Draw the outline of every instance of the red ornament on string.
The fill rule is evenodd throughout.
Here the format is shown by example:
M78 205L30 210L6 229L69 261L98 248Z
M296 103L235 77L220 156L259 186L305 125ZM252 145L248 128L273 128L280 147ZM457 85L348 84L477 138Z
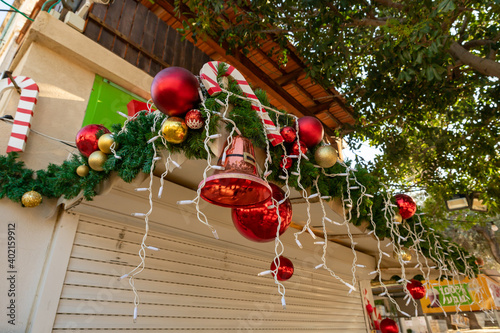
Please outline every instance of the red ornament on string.
M155 76L151 86L151 96L156 107L162 112L170 116L182 116L189 110L195 107L199 101L199 95L198 91L199 85L197 78L189 71L180 67L169 67L162 70Z
M294 267L292 261L287 258L283 256L279 256L279 265L277 273L277 279L280 281L285 281L291 278L294 272ZM275 261L273 261L270 268L273 272L273 276L274 274L274 270L276 270L276 265Z
M407 283L406 287L413 299L418 300L423 298L426 294L426 289L424 285L419 281L413 279L408 283Z
M285 160L285 164L284 165L283 158L284 160L284 155L281 155L280 165L280 169L281 168L289 169L292 165L293 163L293 159L289 157L288 156Z
M296 140L297 134L295 128L294 128L290 126L285 126L280 132L285 142L290 143L294 142Z
M315 146L320 143L323 138L324 134L324 129L322 124L320 120L315 117L307 116L298 119L298 124L299 130L298 134L299 136L299 140L305 143L308 148L311 148Z
M199 129L203 127L205 122L204 121L203 117L200 111L196 109L191 109L193 110L188 111L185 116L185 122L187 126L191 129Z
M98 142L100 135L111 132L105 127L103 125L91 124L92 125L87 125L80 129L76 136L75 142L77 147L81 154L85 156L85 157L89 157L95 151L99 150Z
M403 219L407 219L411 217L415 214L416 210L416 204L413 199L409 196L404 194L396 194L395 197L396 203L399 209L399 213Z
M475 261L476 265L482 267L480 266L484 266L484 262L483 258L479 257L477 257Z
M299 155L299 144L296 140L292 145L290 152L291 155ZM306 145L304 142L300 141L300 151L304 154L306 154L308 150Z
M399 329L395 321L391 319L387 318L386 318L382 320L380 324L380 329L382 333L399 333Z
M247 208L232 208L232 220L238 232L246 238L253 241L260 242L267 242L275 239L277 230L279 223L278 216L276 212L276 208L269 209L268 206L273 205L273 200L270 198L262 204ZM288 199L279 205L279 214L281 222L278 235L282 235L290 225L292 218L292 205ZM285 193L280 187L274 184L270 183L272 191L272 197L277 201L282 201L285 197Z

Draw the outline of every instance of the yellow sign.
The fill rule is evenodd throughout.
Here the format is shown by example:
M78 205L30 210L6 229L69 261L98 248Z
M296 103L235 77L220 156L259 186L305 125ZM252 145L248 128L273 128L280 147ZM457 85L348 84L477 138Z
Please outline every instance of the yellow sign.
M500 285L491 279L483 275L479 275L477 278L469 280L468 277L461 281L454 280L452 281L431 281L426 284L427 292L426 297L420 300L423 312L428 313L457 312L459 308L462 311L479 311L489 309L495 309L500 308Z

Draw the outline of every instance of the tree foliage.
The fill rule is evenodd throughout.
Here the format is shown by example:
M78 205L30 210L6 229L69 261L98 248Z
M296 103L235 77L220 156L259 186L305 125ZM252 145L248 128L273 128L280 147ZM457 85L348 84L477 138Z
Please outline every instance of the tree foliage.
M185 0L176 2L180 11L187 9L195 14L185 24L184 29L193 32L194 37L209 36L227 47L229 52L244 52L270 39L282 46L273 50L285 64L291 48L296 51L306 64L308 75L325 86L333 86L341 92L359 120L354 128L344 128L342 132L353 146L367 140L384 152L371 166L374 173L391 183L422 186L432 193L439 193L445 196L455 193L474 191L483 192L492 212L497 212L500 199L500 175L499 140L500 57L498 50L500 43L500 1L470 0L339 0L329 1L307 0L255 1Z

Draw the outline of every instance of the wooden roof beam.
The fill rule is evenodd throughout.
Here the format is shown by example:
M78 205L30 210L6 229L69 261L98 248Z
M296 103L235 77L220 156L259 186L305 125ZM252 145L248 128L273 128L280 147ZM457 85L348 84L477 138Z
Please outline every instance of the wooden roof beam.
M284 86L298 79L304 72L302 68L298 68L298 69L291 71L293 72L287 73L276 79L275 78L276 83L280 85L280 86Z

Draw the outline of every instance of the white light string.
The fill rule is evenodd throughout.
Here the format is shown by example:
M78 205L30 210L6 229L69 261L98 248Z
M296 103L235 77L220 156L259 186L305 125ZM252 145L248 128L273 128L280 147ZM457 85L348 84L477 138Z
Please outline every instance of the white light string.
M320 192L310 195L308 193L301 183L301 171L300 166L302 157L304 157L301 150L299 127L298 120L299 118L294 115L290 116L294 117L296 130L296 140L298 147L297 164L296 162L297 183L301 190L301 195L306 201L307 206L306 208L307 216L307 220L305 224L302 229L298 232L294 233L295 240L300 249L302 245L298 238L302 234L307 231L313 239L316 239L316 235L312 231L310 227L311 219L311 214L310 212L311 204L309 200L312 198L320 195ZM283 159L283 164L285 165L288 157L287 156L286 149Z
M138 191L148 191L149 193L148 197L150 209L145 213L133 213L132 215L136 217L144 217L145 225L145 231L141 242L141 246L139 251L139 255L141 262L133 269L128 273L122 276L120 279L129 278L129 284L132 288L134 295L134 307L133 318L134 324L137 320L138 312L138 307L140 303L139 295L135 286L135 276L142 272L145 269L146 249L155 250L159 250L155 247L149 246L146 245L149 229L149 217L153 210L152 188L154 177L154 170L157 154L156 146L154 142L151 142L154 153L150 169L150 179L148 188L135 189ZM153 122L152 131L154 132L158 121L161 117L161 114L156 114Z
M283 115L283 113L271 107L269 107L262 105L262 108L275 112L276 114ZM297 243L300 247L302 247L298 239L298 235L302 234L302 233L307 230L303 228L301 232L295 234L295 238ZM235 97L245 100L251 101L253 101L245 96L244 96L232 93ZM357 206L359 207L360 201L361 197L366 196L372 197L372 195L366 194L365 193L358 199ZM442 267L443 263L439 261L435 264ZM222 88L222 91L229 93L231 93L229 91ZM396 222L393 222L393 218L391 218L391 223L398 224L400 224ZM430 267L427 265L428 269L432 269L436 267ZM310 204L306 196L305 198L306 200L308 204ZM394 205L390 204L390 206L383 209L387 209L392 206ZM381 251L384 255L388 255L385 252ZM424 254L424 258L427 259L427 258ZM358 210L358 215L359 213L359 209ZM429 273L426 275L429 276ZM374 230L373 233L375 233ZM351 170L354 171L356 170ZM358 185L360 184L359 182Z
M204 142L204 147L207 153L207 165L204 170L203 175L203 180L200 184L197 190L197 194L195 198L191 200L186 200L178 201L177 204L195 204L197 215L198 220L209 228L213 235L215 239L219 239L216 229L209 223L206 215L202 212L200 208L201 190L205 185L208 171L213 169L212 160L212 153L208 145L208 144L211 139L215 139L222 136L220 134L211 136L209 132L209 128L211 117L212 111L207 108L205 104L205 99L203 95L199 89L199 93L201 100L201 106L206 112L205 127L204 127L206 135Z
M467 259L465 255L459 247L455 244L451 243L449 245L454 247L457 254L458 254L459 258L459 259L463 261L465 266L465 270L462 274L466 277L469 278L469 282L475 279L475 275L473 270L471 266L467 264ZM492 309L484 309L482 308L482 304L484 300L483 297L483 293L480 293L481 297L477 302L474 298L473 300L481 309L492 323L495 320L493 316L494 314L494 310ZM451 250L450 247L449 250Z
M324 241L323 244L323 251L321 259L323 264L316 266L317 269L322 268L328 271L331 276L341 282L349 288L349 293L356 291L355 282L352 284L347 283L330 268L328 266L326 257L327 253L328 241L328 236L325 221L328 219L326 211L323 200L320 195L319 200L323 213L322 224ZM313 183L318 194L319 190L318 182L320 174L318 175ZM354 254L354 255L356 259L356 254Z
M377 296L387 296L390 301L395 305L397 311L408 317L412 317L409 314L401 310L398 304L392 297L387 287L383 282L382 278L381 263L384 254L387 255L381 248L381 243L379 238L376 232L376 224L373 219L372 207L370 204L369 208L369 212L370 222L373 228L373 234L377 241L377 246L379 254L378 258L377 263L376 271L370 273L370 274L377 273L378 275L379 282L381 286L385 291ZM387 213L388 208L387 201L384 200L386 205L385 210ZM386 213L383 215L387 218Z
M346 169L346 183L347 199L344 199L344 191L341 191L342 193L341 199L343 212L344 220L342 224L345 225L347 232L349 238L351 242L351 248L353 255L353 260L351 268L352 276L352 286L356 285L357 254L355 248L357 244L354 240L352 234L350 230L350 222L352 218L352 211L353 203L350 191L351 187L349 182L350 172L352 169L346 165L342 161L341 163ZM359 208L360 200L358 200L358 218L359 216ZM345 207L348 207L347 214ZM364 196L360 196L361 201Z

